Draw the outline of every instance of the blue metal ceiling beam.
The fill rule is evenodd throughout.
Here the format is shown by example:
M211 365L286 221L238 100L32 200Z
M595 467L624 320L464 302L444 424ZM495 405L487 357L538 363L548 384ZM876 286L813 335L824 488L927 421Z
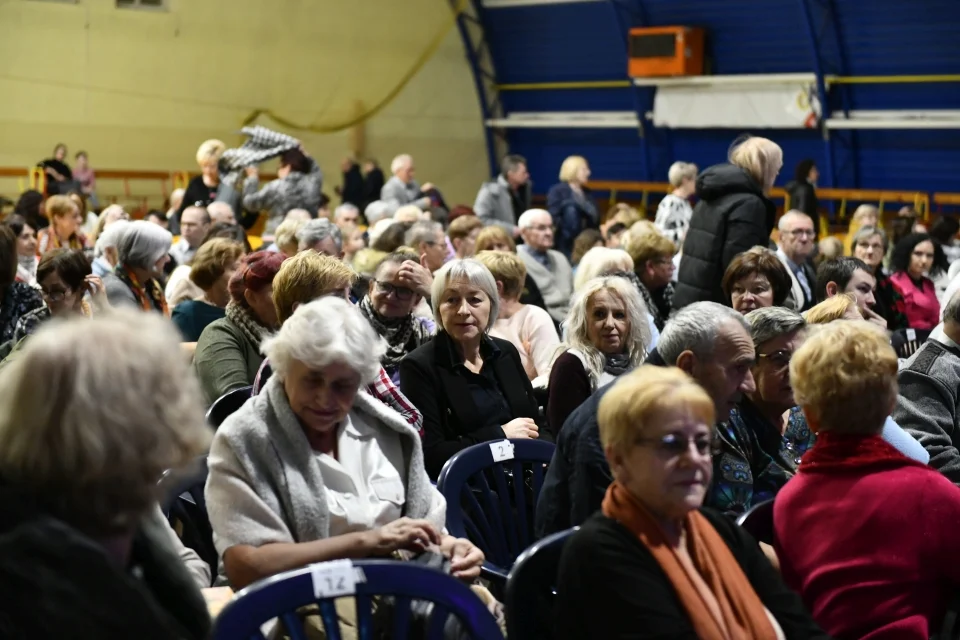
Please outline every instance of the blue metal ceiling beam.
M642 99L640 87L630 86L632 100L639 124L637 132L643 163L643 168L640 176L642 180L648 182L652 181L651 172L650 150L644 124L649 105ZM609 5L613 15L614 23L623 46L623 62L624 76L627 77L626 70L628 66L629 54L629 30L632 25L628 24L624 19L619 0L610 0ZM641 24L646 24L646 14L643 9L641 0L637 0L636 4ZM643 89L645 95L649 93L649 89Z

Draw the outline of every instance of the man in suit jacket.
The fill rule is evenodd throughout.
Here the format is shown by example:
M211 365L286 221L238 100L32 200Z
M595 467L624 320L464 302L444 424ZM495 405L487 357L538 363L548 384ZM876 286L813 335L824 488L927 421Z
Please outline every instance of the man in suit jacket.
M782 216L778 224L780 235L777 252L778 257L788 269L792 280L792 295L795 311L804 312L816 304L815 296L816 274L809 260L814 250L816 234L813 220L802 211L790 210Z

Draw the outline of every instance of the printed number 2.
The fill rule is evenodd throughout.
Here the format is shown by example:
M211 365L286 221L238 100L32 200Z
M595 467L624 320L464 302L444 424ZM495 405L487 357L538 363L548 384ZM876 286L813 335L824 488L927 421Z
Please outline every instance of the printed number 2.
M514 445L510 442L506 440L489 443L493 459L496 462L514 459Z

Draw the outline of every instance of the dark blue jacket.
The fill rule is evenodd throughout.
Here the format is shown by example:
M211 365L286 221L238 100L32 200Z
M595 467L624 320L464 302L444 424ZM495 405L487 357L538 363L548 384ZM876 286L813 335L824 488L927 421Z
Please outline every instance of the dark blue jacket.
M584 189L582 197L577 197L568 183L559 183L550 188L547 195L547 208L553 219L556 229L554 239L554 248L570 258L575 238L584 230L588 228L597 228L599 224L599 218L596 206L590 195L589 190Z

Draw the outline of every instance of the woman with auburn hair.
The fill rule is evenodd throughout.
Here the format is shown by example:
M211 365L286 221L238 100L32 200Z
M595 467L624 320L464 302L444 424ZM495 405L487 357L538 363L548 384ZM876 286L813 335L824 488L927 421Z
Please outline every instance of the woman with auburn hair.
M729 264L720 283L725 297L723 302L740 313L745 314L755 309L773 306L785 306L791 293L792 282L789 271L773 251L759 245L737 255Z
M556 224L554 248L569 258L572 252L575 238L585 229L595 228L599 227L599 213L587 187L587 182L590 176L590 169L586 160L580 156L569 156L562 163L559 174L559 183L551 187L547 195L547 208Z
M700 200L695 208L684 244L673 306L678 309L697 301L725 302L721 282L725 270L737 255L755 246L767 246L775 223L776 208L768 195L783 164L783 152L777 144L765 138L749 137L735 143L729 154L729 163L707 167L696 179L696 192Z
M794 355L789 366L795 397L817 438L813 448L802 458L797 474L779 493L774 504L774 543L785 583L798 592L818 623L835 638L936 638L952 596L960 585L960 558L955 541L955 526L960 517L960 490L936 470L906 457L879 436L898 398L898 359L884 331L866 322L835 322L818 329Z
M38 243L37 248L38 256L51 249L63 247L82 250L86 245L86 239L80 232L80 228L84 221L77 204L67 196L55 195L48 198L45 204L45 213L50 222L50 226L38 232Z
M645 365L621 378L601 399L597 416L600 438L614 481L606 491L601 510L586 521L564 546L558 572L554 627L557 640L596 638L611 640L674 638L774 640L780 638L827 639L803 608L800 599L787 588L751 536L720 513L701 507L711 482L714 405L706 391L680 369Z

